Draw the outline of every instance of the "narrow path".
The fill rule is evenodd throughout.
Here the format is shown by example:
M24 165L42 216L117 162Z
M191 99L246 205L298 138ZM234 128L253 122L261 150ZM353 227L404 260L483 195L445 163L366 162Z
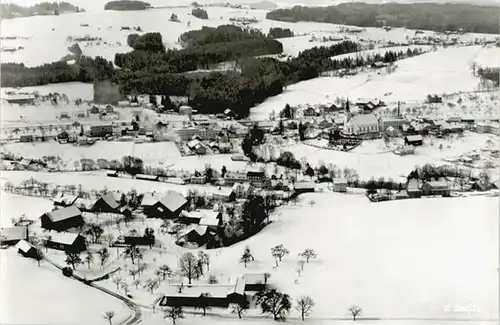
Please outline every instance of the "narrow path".
M91 282L92 281L96 281L96 279L90 281L83 278L77 275L73 274L71 277L80 282L91 287L101 291L118 299L122 301L131 311L131 315L121 322L115 324L120 325L133 325L137 324L141 322L142 312L140 306L131 300L105 288L97 285ZM44 256L44 260L45 260L58 269L61 270L64 268L50 259ZM116 270L110 273L116 272Z

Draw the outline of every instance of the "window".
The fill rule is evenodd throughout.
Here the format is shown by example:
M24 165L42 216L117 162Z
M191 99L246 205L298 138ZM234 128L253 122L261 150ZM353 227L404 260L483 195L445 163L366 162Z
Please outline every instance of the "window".
M164 212L164 209L161 207L156 208L161 212Z

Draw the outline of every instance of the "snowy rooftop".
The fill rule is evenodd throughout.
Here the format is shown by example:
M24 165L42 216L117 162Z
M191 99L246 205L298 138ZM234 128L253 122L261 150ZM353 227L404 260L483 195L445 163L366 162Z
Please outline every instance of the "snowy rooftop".
M16 244L15 248L19 250L20 250L25 253L29 251L33 247L30 243L25 240L21 240Z
M376 124L378 123L376 118L375 115L371 114L362 114L360 115L356 115L351 118L348 122L349 125L359 125Z
M52 222L56 222L82 215L81 214L81 212L77 207L73 206L68 206L70 207L67 207L48 212L46 214L50 219Z
M262 284L267 282L266 275L263 273L251 274L247 273L243 275L243 278L245 282L245 284Z
M180 193L173 191L169 191L160 201L162 204L172 212L177 210L184 205L187 201Z
M50 241L55 243L59 243L69 245L73 244L78 237L80 235L76 233L62 232L50 231L49 234L51 238Z
M226 298L228 294L234 293L236 290L236 285L221 285L217 284L207 285L202 284L200 285L182 285L181 293L179 293L179 288L181 285L169 285L165 291L165 296L176 297L200 297L201 294L208 293L211 297L218 298Z
M16 226L14 227L0 228L0 237L1 237L5 240L13 240L26 239L28 234L27 229L26 227L20 226Z

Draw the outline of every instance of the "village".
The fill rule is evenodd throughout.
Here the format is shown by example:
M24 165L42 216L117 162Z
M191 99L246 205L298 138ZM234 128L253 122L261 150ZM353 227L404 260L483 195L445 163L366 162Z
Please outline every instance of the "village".
M273 324L277 321L323 325L355 323L417 325L460 323L480 325L498 323L498 200L500 193L500 99L497 82L486 75L498 72L499 35L467 31L452 23L440 31L391 27L390 17L357 26L341 24L323 22L292 17L273 20L268 14L288 7L268 1L252 3L165 3L153 1L143 10L103 10L101 3L86 12L2 20L2 64L12 85L1 89L0 166L0 273L8 274L0 283L0 324L111 325ZM201 76L221 76L206 83L224 84L226 75L239 75L237 97L253 93L259 100L234 99L233 106L215 105L232 92L203 84ZM211 49L197 54L182 36L194 32L217 30L225 23L230 34L190 40ZM247 55L227 39L252 52L255 44L281 43L277 54ZM114 85L103 78L88 82L87 75L109 63ZM130 42L133 36L159 46L161 59ZM169 77L180 76L199 81L179 91ZM51 61L59 78L35 71ZM170 67L184 61L197 61L177 70ZM336 50L334 46L351 42L356 47ZM219 41L232 48L221 54ZM23 82L14 71L28 71ZM40 45L50 42L50 51L40 51ZM123 59L128 57L138 61L137 67ZM157 58L153 68L145 58ZM307 5L289 10L307 10Z

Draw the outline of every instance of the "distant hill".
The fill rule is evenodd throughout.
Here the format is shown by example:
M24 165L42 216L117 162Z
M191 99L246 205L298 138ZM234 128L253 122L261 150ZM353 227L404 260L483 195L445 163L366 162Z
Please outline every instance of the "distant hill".
M437 31L438 32L463 30L464 32L487 33L498 33L499 27L498 12L499 6L485 6L459 3L389 3L379 4L356 2L351 3L342 3L336 6L320 7L309 7L297 6L287 9L279 9L267 13L267 19L291 22L306 21L351 25L363 27L379 27L386 26Z
M150 3L145 2L141 1L131 0L120 0L116 1L113 1L109 2L105 5L104 10L130 11L135 10L143 10L147 9L151 7Z
M81 12L85 11L84 9L73 5L67 2L55 2L51 3L47 2L37 4L30 6L22 6L14 4L8 3L4 3L0 5L1 19L8 19L20 17L26 17L42 15L58 15L63 13L74 12Z
M250 8L255 9L265 10L266 9L274 9L278 8L278 5L276 3L266 0L262 1L253 3L249 3L247 4Z

